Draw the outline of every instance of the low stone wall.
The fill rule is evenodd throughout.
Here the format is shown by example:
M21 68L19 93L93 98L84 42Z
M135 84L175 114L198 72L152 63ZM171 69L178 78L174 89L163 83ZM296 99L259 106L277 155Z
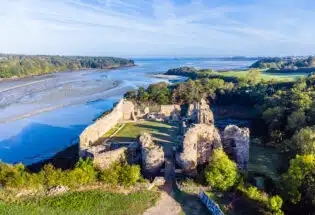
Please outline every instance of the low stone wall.
M111 167L109 166L115 162L119 162L125 160L126 160L126 156L127 148L123 147L115 150L108 151L103 153L97 154L94 155L94 159L93 162L95 166L101 169L105 169Z
M112 111L108 114L99 119L93 124L89 126L81 133L80 138L80 147L83 148L87 148L92 144L95 142L107 132L118 123L123 120L131 120L133 117L134 110L134 106L132 102L121 99L118 104L114 107Z

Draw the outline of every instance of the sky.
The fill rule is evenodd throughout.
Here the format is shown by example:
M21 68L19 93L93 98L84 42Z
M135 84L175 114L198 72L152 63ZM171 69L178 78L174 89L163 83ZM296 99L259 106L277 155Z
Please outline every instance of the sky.
M300 55L315 55L315 49L315 0L309 0L0 0L0 53L76 55L137 57L201 57L224 56L277 56Z

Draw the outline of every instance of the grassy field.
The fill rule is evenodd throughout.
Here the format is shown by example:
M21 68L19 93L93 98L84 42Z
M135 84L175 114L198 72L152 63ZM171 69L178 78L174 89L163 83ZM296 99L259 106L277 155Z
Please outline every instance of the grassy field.
M260 77L264 80L268 81L273 79L277 81L293 81L300 77L304 75L302 74L298 76L295 75L293 76L289 74L274 74L261 72L261 73ZM245 71L235 71L217 72L213 72L213 74L220 75L228 77L236 77L238 78L245 77L247 76L249 71L247 70L243 70Z
M150 133L152 135L153 139L157 141L162 143L164 142L168 142L177 143L176 137L178 134L178 128L175 126L162 122L150 121L144 120L142 121L134 122L130 122L126 123L122 129L111 139L111 141L116 142L125 142L132 141L136 140L141 133L146 132Z
M132 194L124 195L126 194L120 194L108 193L100 191L87 191L85 192L74 192L65 194L60 196L39 198L40 199L30 199L22 201L18 203L8 203L0 202L0 214L13 215L21 214L25 215L34 214L43 214L47 215L54 214L74 214L79 215L88 214L121 215L126 215L124 214L133 215L142 214L145 210L154 205L160 194L153 192L139 192Z

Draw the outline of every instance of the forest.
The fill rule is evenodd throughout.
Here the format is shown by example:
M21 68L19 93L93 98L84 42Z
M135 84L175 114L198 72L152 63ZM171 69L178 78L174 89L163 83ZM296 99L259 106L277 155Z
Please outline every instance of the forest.
M10 55L0 54L0 78L23 77L35 75L39 75L53 72L73 70L88 69L107 69L128 66L133 66L134 62L128 59L112 57L96 57L74 56L56 56L38 55L34 56L28 55Z
M310 68L314 68L315 66L315 57L311 56L307 57L285 57L283 58L277 57L263 58L259 60L250 66L251 68L266 69L272 69L269 71L274 71L274 70L278 71L285 70L296 70Z

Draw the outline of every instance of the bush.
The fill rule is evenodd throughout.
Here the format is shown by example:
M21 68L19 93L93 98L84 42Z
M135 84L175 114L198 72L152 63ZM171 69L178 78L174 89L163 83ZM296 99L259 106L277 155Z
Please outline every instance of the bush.
M45 165L39 174L43 174L44 178L44 185L48 186L49 187L54 186L61 185L65 184L63 183L63 179L62 170L60 169L56 169L52 164L48 164L46 165Z
M208 165L205 169L204 171L206 180L208 184L210 184L213 188L225 191L226 190L233 186L236 182L238 178L238 171L236 163L230 160L223 150L219 149L215 149L212 155Z
M67 177L65 178L69 179L66 181L70 182L69 186L74 185L82 185L92 183L96 181L97 177L97 172L94 167L93 165L93 161L90 159L82 160L80 157L80 159L77 163L74 170L68 172Z
M277 195L269 198L267 194L267 193L264 192L260 190L256 187L249 185L251 186L245 187L244 185L240 184L238 187L238 190L241 191L242 194L249 199L259 203L265 208L266 208L269 215L269 211L270 212L275 215L283 215L283 213L281 209L283 201L281 197Z
M276 195L277 196L271 196L273 197L269 198L268 204L269 208L270 209L275 212L276 212L280 211L282 206L283 202L282 198L280 196Z
M133 185L138 181L141 179L140 167L137 165L129 165L125 163L121 163L117 162L113 164L107 169L103 170L100 174L100 180L105 182L114 186L119 184L127 187Z
M25 168L23 164L12 165L1 163L0 166L0 182L3 186L16 187L20 187L18 188L25 186L27 175L25 171Z
M256 187L250 185L248 188L247 186L247 188L242 185L240 185L239 187L238 185L238 190L242 192L246 197L252 200L254 200L264 204L267 204L268 202L268 197L266 193L261 191Z

